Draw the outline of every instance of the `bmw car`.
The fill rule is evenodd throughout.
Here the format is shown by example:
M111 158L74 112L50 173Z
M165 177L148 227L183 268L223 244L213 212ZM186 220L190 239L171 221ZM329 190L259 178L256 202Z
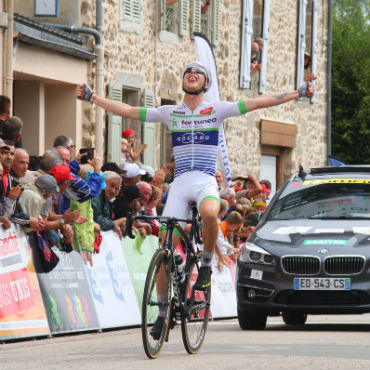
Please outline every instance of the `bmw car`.
M304 325L309 314L358 314L370 312L370 166L341 166L317 168L306 171L302 169L291 177L279 190L273 198L264 214L252 213L247 216L246 225L256 225L254 232L241 248L238 261L236 282L238 318L241 329L257 330L265 328L267 317L281 315L286 324L295 325Z

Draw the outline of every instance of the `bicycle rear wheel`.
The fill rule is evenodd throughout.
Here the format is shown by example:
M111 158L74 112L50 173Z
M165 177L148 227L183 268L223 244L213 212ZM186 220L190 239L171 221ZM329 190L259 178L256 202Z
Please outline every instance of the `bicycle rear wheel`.
M194 354L198 352L204 340L207 329L211 300L211 286L205 291L193 291L192 287L194 285L198 275L198 268L194 260L190 264L187 278L186 280L184 294L184 308L181 317L182 338L186 351L191 354Z
M166 268L167 255L167 251L163 249L158 249L153 256L149 266L145 284L142 305L142 337L144 349L147 356L152 359L156 358L159 354L166 339L168 334L171 308L171 301L170 297L171 291L171 280L170 273L166 270L165 275L167 278L167 284L166 291L168 296L165 304L159 302L157 298L157 284L160 268L161 265L163 274L163 268ZM159 308L161 304L165 306L166 313L162 329L157 337L150 332L153 328L153 324L156 320L159 314Z

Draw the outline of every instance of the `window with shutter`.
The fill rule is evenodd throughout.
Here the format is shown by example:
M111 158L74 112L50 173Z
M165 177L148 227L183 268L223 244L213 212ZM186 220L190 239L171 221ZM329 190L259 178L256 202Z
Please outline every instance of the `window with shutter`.
M147 148L143 153L143 163L152 167L156 169L155 136L155 130L156 124L154 123L145 122L143 125L143 143L147 144ZM155 106L155 98L153 90L144 90L143 94L142 103L145 107L151 108Z
M122 119L122 117L108 112L107 120L108 118L107 133L107 161L112 162L120 163L121 145ZM122 102L122 84L117 83L113 83L108 85L108 98L117 101Z
M179 34L180 22L179 18L181 15L181 9L182 3L176 2L177 3L167 5L165 0L159 0L160 24L159 40L173 44L178 45L180 41L178 35Z
M120 0L119 5L120 3L120 29L124 31L130 32L134 32L141 35L142 29L141 19L142 7L142 0Z
M253 0L243 0L242 32L241 55L240 80L240 88L250 88L251 77L250 75L251 53L251 46L253 31Z
M139 23L141 22L141 0L120 0L124 2L121 6L122 12L122 19L131 21Z

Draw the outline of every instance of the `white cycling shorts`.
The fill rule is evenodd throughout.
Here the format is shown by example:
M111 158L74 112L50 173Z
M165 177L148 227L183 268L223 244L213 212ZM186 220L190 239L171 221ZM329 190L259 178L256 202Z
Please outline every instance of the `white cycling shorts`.
M195 201L199 210L200 205L203 200L209 198L219 200L219 193L215 177L197 170L193 171L189 171L177 176L171 184L164 210L162 215L166 217L174 217L180 219L185 219L189 218L189 211L190 209L189 202Z

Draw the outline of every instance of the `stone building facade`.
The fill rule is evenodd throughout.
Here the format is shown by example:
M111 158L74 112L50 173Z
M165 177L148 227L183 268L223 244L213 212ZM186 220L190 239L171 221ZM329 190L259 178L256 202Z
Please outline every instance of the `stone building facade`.
M318 1L314 4L317 8L317 58L316 62L317 90L314 104L308 100L296 101L277 107L255 111L241 117L225 120L225 128L232 170L233 175L259 174L261 161L261 153L281 155L280 182L290 176L301 164L305 167L321 166L326 164L326 77L327 10L325 2ZM188 24L189 32L183 36L178 36L176 40L160 40L160 1L142 1L142 7L140 29L130 28L130 21L123 28L120 13L120 7L125 0L110 0L104 2L103 34L105 54L105 83L122 82L125 89L125 79L131 74L141 78L142 83L136 100L140 105L143 92L146 88L154 92L155 106L168 102L181 103L183 95L180 79L181 72L184 64L197 58L197 52L192 38L193 4L189 2ZM269 3L270 11L268 52L265 94L273 94L296 90L296 77L298 26L300 1L294 0L283 1L273 0ZM247 3L240 0L222 0L220 4L219 42L213 49L217 67L221 100L232 101L260 96L256 83L252 82L252 88L239 88L241 49L241 37L243 6ZM290 147L285 147L275 140L274 145L261 144L261 119L296 126L295 144ZM94 27L94 8L95 0L86 0L81 3L81 19L83 25ZM159 147L162 130L158 124L156 130L155 167L162 165ZM83 135L87 140L91 140L91 130L87 130ZM94 83L94 69L89 77L90 83ZM132 123L132 127L139 129L140 124Z
M48 22L95 29L97 4L102 4L102 43L104 50L104 87L106 96L135 105L157 106L163 104L174 104L182 102L181 71L185 64L198 58L192 31L205 33L212 45L217 69L221 100L233 101L261 96L293 91L303 80L303 73L313 71L317 76L315 101L305 99L292 102L276 107L254 111L243 116L226 120L224 124L233 176L253 174L264 176L263 168L272 172L271 177L277 188L302 164L305 168L326 165L327 63L327 2L318 0L211 0L210 5L203 15L199 13L206 1L199 0L60 0L60 15L56 18L39 18L34 16L31 2L14 0L16 12L38 22ZM52 71L47 75L41 57L31 68L14 54L15 80L20 79L16 96L22 96L14 103L25 116L30 108L24 104L31 77L47 91L52 83L54 94L48 94L48 107L53 106L57 116L61 116L57 108L60 100L60 85L64 86L63 99L67 105L72 103L74 84L86 82L96 89L97 65L96 58L92 57L96 41L92 36L83 34L85 59L75 55L65 55L63 50L48 50L49 67L56 59L61 72ZM163 125L150 125L106 115L104 119L104 146L107 160L118 157L120 129L128 127L136 129L138 141L148 141L149 145L142 160L156 168L168 162L170 154L170 141ZM91 104L77 102L70 109L66 132L76 140L77 146L94 146L96 142L97 112ZM246 83L244 68L249 67L251 41L261 36L266 43L260 57L265 68ZM44 130L49 138L38 144L40 151L50 146L51 137L61 125L60 120L49 124L45 118ZM25 39L20 39L19 50L27 50L44 55L43 45L30 47ZM310 53L313 60L307 71L303 71L303 51ZM44 106L38 102L28 115L33 117L35 106ZM61 38L71 40L71 36L62 34ZM62 70L65 61L68 68L75 70ZM52 131L47 127L54 124ZM261 80L264 87L261 91Z

